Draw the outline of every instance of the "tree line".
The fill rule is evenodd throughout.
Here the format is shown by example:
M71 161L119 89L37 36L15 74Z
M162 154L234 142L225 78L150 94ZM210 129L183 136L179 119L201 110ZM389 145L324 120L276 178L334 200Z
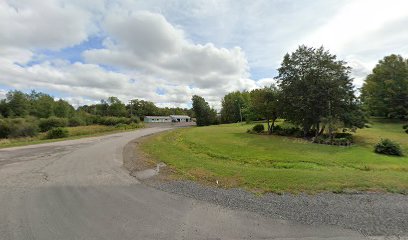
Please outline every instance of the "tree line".
M48 132L54 128L82 126L87 125L93 125L122 126L126 128L137 128L145 116L152 115L184 115L195 116L191 109L178 108L158 107L152 102L136 99L131 100L127 105L115 97L110 97L96 104L79 106L76 110L68 101L60 99L56 99L50 95L45 93L34 91L27 93L13 89L6 94L6 98L0 100L0 138L32 137L38 135L39 132Z
M85 115L107 116L116 117L135 117L143 119L145 116L166 115L187 115L192 116L194 112L190 109L184 108L171 108L167 107L161 108L156 106L153 102L136 99L130 100L128 104L125 104L116 97L110 97L99 102L101 103L79 106L76 110L71 104L64 100L60 99L56 100L51 95L33 90L31 93L26 93L17 90L13 90L6 93L6 98L0 100L0 118L7 118L26 117L30 116L40 118L46 118L53 117L66 118L79 117Z
M364 127L369 116L376 116L402 120L408 120L408 60L398 55L390 55L379 61L372 73L368 75L362 88L360 97L356 94L357 90L353 84L353 80L350 76L351 70L344 61L340 60L322 47L314 48L302 45L294 52L286 54L278 70L278 74L275 85L249 91L235 91L224 96L221 103L222 107L220 113L219 121L223 123L233 123L243 120L247 121L266 120L269 134L274 132L275 122L278 118L282 118L300 128L304 136L318 136L327 131L330 135L340 128L355 129ZM199 121L199 114L196 121Z

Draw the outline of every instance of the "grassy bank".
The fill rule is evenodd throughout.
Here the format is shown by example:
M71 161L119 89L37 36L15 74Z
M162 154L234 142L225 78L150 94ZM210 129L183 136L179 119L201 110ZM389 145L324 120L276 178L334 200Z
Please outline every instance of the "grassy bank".
M176 169L177 177L195 180L210 184L218 184L225 187L241 187L256 191L267 192L312 192L328 191L339 192L353 190L385 191L408 193L408 157L392 157L373 153L373 146L382 138L389 138L400 143L404 151L408 156L408 135L402 131L402 123L373 120L371 128L361 129L355 135L356 144L350 147L344 147L314 144L300 139L277 136L266 136L247 134L246 131L251 125L232 124L206 127L200 127L178 130L151 137L142 144L141 148L154 159L165 162Z
M126 128L126 126L118 127L113 126L95 125L87 125L89 126L66 127L69 133L69 137L65 138L55 139L46 139L46 133L40 133L37 137L20 138L4 139L0 139L0 148L3 148L20 146L45 143L59 141L77 139L87 137L98 136L107 134L111 134L116 132L120 132L136 130L138 128ZM144 127L141 124L140 127Z

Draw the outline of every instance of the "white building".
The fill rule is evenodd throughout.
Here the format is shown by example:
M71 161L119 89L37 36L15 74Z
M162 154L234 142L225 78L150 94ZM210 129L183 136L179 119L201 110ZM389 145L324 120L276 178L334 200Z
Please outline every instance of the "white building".
M170 116L145 116L144 118L144 122L149 123L161 123L172 122L172 120Z
M179 122L191 122L191 118L189 116L183 115L171 115L169 116L145 116L144 118L144 122L149 123L162 123Z
M172 122L191 122L191 118L189 116L185 115L170 115L170 116L172 120Z

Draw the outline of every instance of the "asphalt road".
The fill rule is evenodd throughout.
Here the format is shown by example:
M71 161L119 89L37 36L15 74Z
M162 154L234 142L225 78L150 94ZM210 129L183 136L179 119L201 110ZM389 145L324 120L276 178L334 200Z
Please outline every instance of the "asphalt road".
M132 140L148 134L166 130L166 128L150 128L131 132L115 134L106 136L0 150L0 240L14 239L18 240L29 239L49 240L64 239L239 239L363 239L364 237L356 232L332 226L313 226L299 224L278 219L268 218L254 213L241 210L233 210L205 202L196 200L179 195L167 193L144 185L134 178L122 167L123 161L122 151L125 145Z

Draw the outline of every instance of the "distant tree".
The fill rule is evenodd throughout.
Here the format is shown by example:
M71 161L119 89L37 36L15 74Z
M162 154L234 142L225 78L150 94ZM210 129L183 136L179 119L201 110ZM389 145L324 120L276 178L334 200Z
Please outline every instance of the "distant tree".
M207 126L215 123L216 121L217 115L216 117L216 112L214 109L210 108L209 104L206 102L204 98L200 96L195 95L192 97L192 101L193 111L194 111L198 126Z
M384 57L374 68L371 74L368 75L362 88L362 99L366 107L371 115L391 118L404 119L408 119L408 60L398 55L392 55Z
M247 109L249 105L249 93L245 91L244 92L237 91L229 93L223 97L222 101L221 118L222 122L227 123L232 123L240 121L243 114L244 109ZM244 121L246 115L244 115Z
M109 97L107 100L108 105L107 114L108 115L110 116L123 117L127 115L127 112L125 104L120 101L117 97Z
M54 115L54 98L51 96L47 94L34 91L33 90L29 96L29 98L31 105L29 114L40 118L47 118Z
M255 89L250 92L250 104L252 111L258 114L263 118L267 120L268 130L269 134L273 132L276 119L278 118L281 113L279 98L279 93L278 89L274 86L266 87L262 89Z
M146 116L152 116L159 115L159 108L152 102L143 100L135 99L134 99L130 101L129 109L130 107L132 111L132 114L143 118Z
M1 99L0 102L0 117L8 117L9 113L10 113L9 111L9 107L6 101L6 99Z
M54 105L54 114L56 117L65 118L69 118L74 116L75 112L75 108L66 101L61 99L57 101L56 101Z
M23 117L28 115L29 114L30 106L28 95L20 91L14 90L16 91L9 91L6 95L7 102L8 108L8 115L10 116Z
M94 114L102 116L108 116L108 111L109 105L107 101L102 99L99 104L96 104L95 108L95 112Z
M310 48L303 45L298 48L295 52L285 55L280 67L278 70L279 74L276 78L279 83L279 87L282 92L281 102L285 119L293 123L301 126L305 135L313 131L317 135L323 132L326 126L330 129L340 121L343 125L346 119L353 120L351 117L346 118L346 116L351 114L354 116L358 115L359 109L358 101L354 93L352 80L349 76L351 70L344 61L337 60L335 55L331 54L322 47L318 48ZM355 125L352 121L348 125Z

